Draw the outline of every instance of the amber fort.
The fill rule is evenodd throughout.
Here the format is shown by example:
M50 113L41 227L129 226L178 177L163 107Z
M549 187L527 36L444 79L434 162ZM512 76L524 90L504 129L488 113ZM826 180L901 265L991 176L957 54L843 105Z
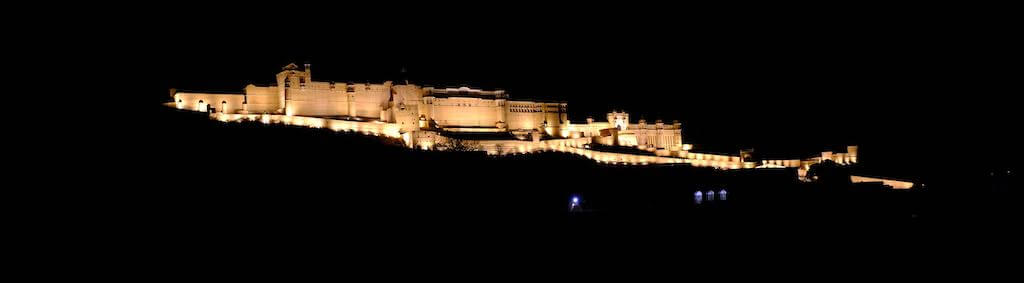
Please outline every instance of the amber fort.
M553 101L519 100L504 90L488 90L466 87L444 88L386 81L379 83L346 83L314 80L310 64L289 64L276 74L276 84L263 86L250 84L237 93L203 92L172 90L173 101L167 105L182 110L205 112L213 119L224 122L251 121L348 131L399 139L408 147L426 150L466 150L483 151L493 155L524 154L548 151L568 152L586 157L600 163L626 166L660 164L675 164L722 169L795 168L802 179L812 165L828 159L842 166L858 163L858 146L847 146L844 152L826 151L817 156L774 160L753 160L750 150L738 150L736 154L726 154L702 152L685 142L683 125L677 121L634 119L626 111L614 111L599 119L589 118L584 121L568 121L568 102ZM912 183L886 179L854 176L853 182L881 182L895 188L911 188Z

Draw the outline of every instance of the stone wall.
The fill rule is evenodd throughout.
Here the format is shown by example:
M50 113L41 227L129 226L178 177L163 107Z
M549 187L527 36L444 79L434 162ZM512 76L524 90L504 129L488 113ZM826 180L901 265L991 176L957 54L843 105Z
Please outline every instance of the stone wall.
M388 101L391 97L391 82L386 82L382 84L357 84L314 82L310 82L299 86L290 86L285 88L286 114L290 116L349 116L367 119L381 119L381 111L389 107Z
M474 97L454 97L440 98L434 98L433 105L432 119L441 127L496 127L497 122L501 119L499 111L500 107L495 99L486 99Z
M594 142L594 137L581 137L579 138L553 139L537 141L527 140L483 140L470 142L475 148L493 155L524 154L548 151L572 153L603 163L621 165L676 164L687 164L698 167L711 167L719 169L747 169L755 167L753 162L742 162L740 156L682 151L673 156L660 156L596 151L588 149L586 145ZM245 114L211 113L210 118L225 122L248 120L271 124L277 123L315 128L326 128L338 131L356 132L368 135L377 135L402 139L407 146L425 149L435 149L437 145L452 141L434 131L402 131L400 124L375 121L365 122L313 117L291 116L276 114ZM914 184L909 182L867 177L856 177L853 182L881 182L898 189L908 188ZM802 168L821 160L793 160L764 161L766 163L789 167L796 165ZM177 106L172 103L167 106Z
M343 131L356 132L368 135L383 136L394 138L403 138L400 128L397 124L374 121L369 122L341 120L335 119L313 117L291 116L276 114L241 114L211 113L211 118L223 122L244 121L242 120L257 121L267 124L274 124L278 123L287 125L311 127L312 128L325 128L337 131Z
M274 113L282 107L278 102L278 89L276 86L262 87L249 84L245 89L245 94L247 103L246 107L249 113Z
M711 167L729 169L753 168L757 165L752 162L743 162L739 155L730 155L706 153L687 151L679 152L680 157L687 159L687 163L695 166L706 167Z
M531 140L472 141L474 145L491 154L518 154L542 151L558 151L574 153L605 163L626 164L657 164L680 163L726 169L754 168L755 163L741 160L739 156L693 152L683 142L681 123L665 124L659 120L650 124L640 118L636 124L630 124L629 113L615 111L607 114L607 122L596 122L589 118L586 123L574 124L567 120L567 103L508 100L508 94L501 90L487 91L464 87L442 89L409 85L394 85L389 81L380 84L313 82L308 63L302 71L292 63L276 76L277 85L264 87L247 85L243 94L227 94L179 92L174 95L173 108L196 111L212 110L211 117L221 121L247 120L357 132L403 139L409 147L435 148L437 144L452 142L434 131L436 126L445 131L472 132L510 132L521 138L531 134ZM802 173L812 164L831 159L841 164L857 163L857 146L850 146L845 153L823 152L821 156L807 159L765 160L762 166L799 167ZM650 151L651 155L616 153L588 150L585 145L593 142L609 145L628 146ZM541 132L556 139L540 140Z
M913 182L888 179L871 177L859 176L851 176L851 182L856 183L881 183L884 185L892 187L894 189L910 189L914 186Z
M213 112L221 112L234 113L243 109L244 105L245 96L241 94L224 94L206 93L184 92L179 92L174 95L175 107L179 109L195 111L205 112L208 106Z

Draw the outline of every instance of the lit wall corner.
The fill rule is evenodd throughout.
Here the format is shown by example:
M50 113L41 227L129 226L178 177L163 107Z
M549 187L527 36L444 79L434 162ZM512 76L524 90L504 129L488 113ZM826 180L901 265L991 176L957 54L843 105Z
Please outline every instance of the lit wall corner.
M412 148L414 147L413 140L413 133L415 132L406 132L401 134L402 139L407 147Z
M287 102L285 102L285 108L284 106L285 111L284 111L286 116L294 116L294 111L295 113L294 107L289 107L291 103Z

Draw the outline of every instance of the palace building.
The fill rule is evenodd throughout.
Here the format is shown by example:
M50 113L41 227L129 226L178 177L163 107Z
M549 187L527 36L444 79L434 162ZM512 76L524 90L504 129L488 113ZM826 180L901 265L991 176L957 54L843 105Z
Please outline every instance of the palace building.
M680 163L724 169L759 168L798 168L801 177L811 165L827 159L842 164L857 163L857 146L849 146L846 153L823 152L821 156L803 159L753 161L746 150L737 155L729 155L694 152L691 145L683 143L682 125L677 121L666 123L658 119L651 123L641 118L633 123L628 113L616 111L607 114L605 122L589 118L585 122L575 123L568 120L568 106L566 102L517 100L504 90L484 90L465 87L453 88L440 88L410 84L398 84L388 81L379 84L363 83L339 83L313 80L310 63L301 68L295 64L288 64L276 76L276 85L266 86L247 85L240 93L217 93L172 91L174 101L168 105L178 109L206 112L213 118L224 122L245 120L351 131L402 139L407 146L425 149L446 150L458 145L463 149L485 151L490 154L519 154L543 151L560 151L578 154L602 163L629 165L664 164ZM597 150L598 144L602 148L629 148L633 150Z
M532 132L538 132L543 139L556 139L590 137L600 137L608 145L636 146L647 149L678 151L682 148L681 123L668 124L658 121L649 124L642 120L630 125L628 113L608 113L608 122L595 122L590 118L586 124L571 124L567 117L567 102L514 100L503 90L482 90L465 87L455 88L424 87L411 84L398 84L388 81L378 84L364 83L360 84L314 81L309 63L301 69L296 64L288 64L276 77L277 84L270 86L247 85L242 93L227 94L221 93L174 92L175 107L181 109L230 114L266 114L299 117L313 117L366 122L378 122L397 125L399 133L422 131L492 133L510 133L509 137L527 137Z

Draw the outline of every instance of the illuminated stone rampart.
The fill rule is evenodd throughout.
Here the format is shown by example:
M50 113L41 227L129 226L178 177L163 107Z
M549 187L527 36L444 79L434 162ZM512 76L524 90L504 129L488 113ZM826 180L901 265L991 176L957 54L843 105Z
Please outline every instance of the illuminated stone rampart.
M744 159L746 155L727 155L695 152L691 145L683 143L682 124L677 121L667 124L660 120L650 123L643 119L631 124L629 113L616 111L607 114L606 122L598 122L591 118L582 124L568 121L567 103L518 100L512 100L507 92L500 90L489 91L465 87L455 88L422 87L410 84L393 84L390 80L380 84L320 82L313 81L308 63L301 71L297 65L291 63L276 75L276 86L247 85L240 93L175 92L168 106L183 110L209 112L212 119L225 122L249 120L270 124L281 124L352 132L401 139L408 147L437 150L455 149L484 151L493 155L524 154L547 151L568 152L589 158L601 163L621 165L679 164L722 169L779 168L798 168L799 177L803 177L810 165L828 159L844 165L857 163L857 146L849 146L846 153L823 152L821 156L805 159L765 160L759 162ZM461 140L448 137L445 133L509 133L510 138L497 140ZM591 150L589 144L640 149L637 154ZM907 187L905 183L892 182L894 189ZM879 180L869 178L857 180Z

